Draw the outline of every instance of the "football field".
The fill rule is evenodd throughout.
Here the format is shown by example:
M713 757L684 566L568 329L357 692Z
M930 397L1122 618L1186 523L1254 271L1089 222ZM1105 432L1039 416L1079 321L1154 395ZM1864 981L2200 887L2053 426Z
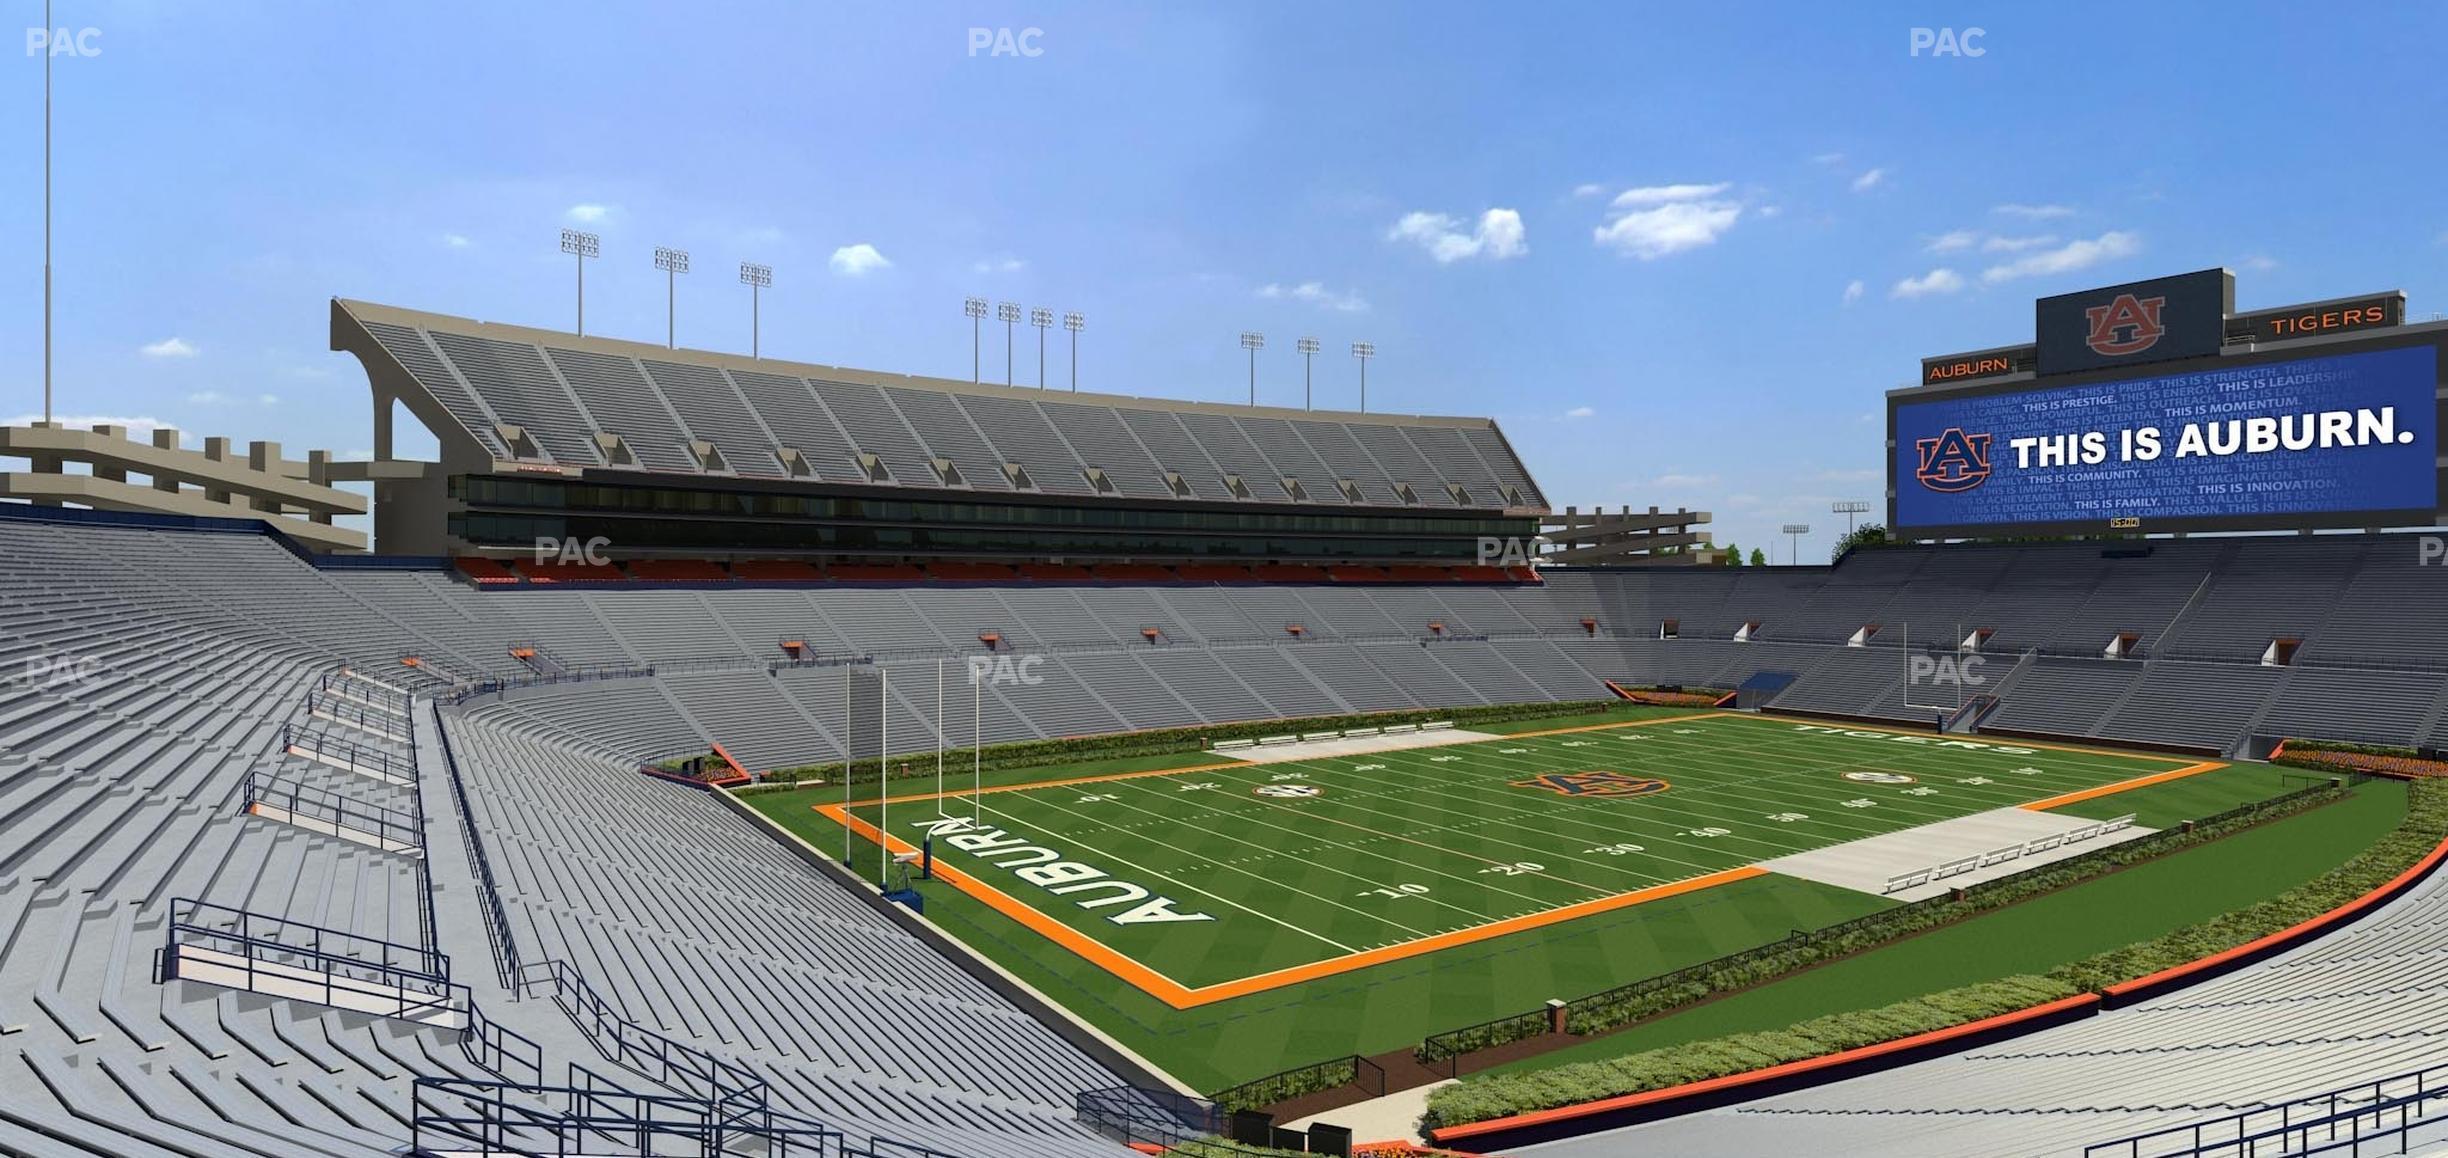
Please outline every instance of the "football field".
M2006 807L2051 806L2217 766L2183 759L1707 712L1615 724L1530 732L1464 743L1275 763L1224 760L1176 770L1054 780L950 795L820 810L872 842L885 823L895 853L931 849L937 876L1058 945L1177 1009L1201 1005L1766 874L1761 861Z

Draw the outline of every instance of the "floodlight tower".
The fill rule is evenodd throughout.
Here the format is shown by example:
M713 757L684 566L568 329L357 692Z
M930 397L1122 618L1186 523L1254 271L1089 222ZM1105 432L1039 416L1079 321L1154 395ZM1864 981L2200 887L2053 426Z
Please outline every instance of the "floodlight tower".
M1264 347L1264 336L1261 332L1244 331L1239 336L1240 346L1249 352L1249 404L1255 407L1255 352Z
M689 255L686 251L658 246L654 252L654 267L667 273L667 348L676 348L676 276L689 272Z
M1360 411L1365 413L1367 409L1366 384L1367 363L1375 356L1377 352L1373 342L1359 341L1352 343L1351 353L1360 363Z
M996 318L1006 324L1006 344L1007 362L1006 385L1013 386L1012 359L1013 345L1013 325L1022 318L1022 308L1015 302L999 302L996 307Z
M1070 387L1072 392L1077 392L1077 354L1078 334L1084 327L1084 315L1075 311L1065 313L1063 320L1064 327L1070 334L1071 351L1070 370Z
M1847 538L1850 539L1854 529L1854 520L1857 515L1868 512L1870 508L1868 503L1858 500L1840 500L1831 505L1831 513L1845 515L1847 519Z
M1812 530L1808 524L1796 523L1788 523L1781 526L1781 533L1789 534L1789 565L1798 565L1798 536Z
M973 321L973 384L980 381L980 363L979 356L981 323L987 314L988 303L985 298L971 296L964 298L964 315Z
M1311 368L1314 355L1321 349L1320 342L1313 337L1303 337L1296 340L1296 349L1304 358L1304 409L1313 409L1313 394Z
M564 229L560 230L560 248L562 252L573 255L576 259L577 269L577 335L584 336L584 324L583 270L586 260L600 256L600 238L592 232Z
M1051 310L1043 307L1031 308L1029 315L1029 323L1039 331L1039 386L1041 390L1045 388L1045 353L1046 331L1053 324L1054 316Z
M750 286L752 291L752 360L761 356L761 289L772 285L772 268L760 263L741 262L739 273L741 282Z

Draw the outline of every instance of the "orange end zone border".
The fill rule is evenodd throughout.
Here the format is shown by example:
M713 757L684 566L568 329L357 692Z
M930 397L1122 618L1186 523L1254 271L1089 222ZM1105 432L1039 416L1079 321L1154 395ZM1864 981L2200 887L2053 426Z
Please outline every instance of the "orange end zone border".
M1770 874L1758 865L1737 867L1409 941L1206 986L1188 987L1025 903L982 879L937 860L933 872L962 892L1175 1009L1187 1009L1344 973ZM1256 767L1248 761L1232 760L1206 764L1031 782L983 788L989 794ZM1791 722L1794 718L1725 711L1699 713L1503 734L1495 738L1516 739L1724 718ZM2024 809L2041 810L2225 767L2220 762L2204 762L2021 805ZM918 846L885 834L838 803L812 805L813 810L873 843L883 843L894 853L919 853ZM2017 741L2016 746L2152 760L2170 757ZM917 803L969 795L962 791L890 797L896 802ZM1919 729L1863 726L1863 730L1914 734ZM877 800L854 801L852 807L873 807Z

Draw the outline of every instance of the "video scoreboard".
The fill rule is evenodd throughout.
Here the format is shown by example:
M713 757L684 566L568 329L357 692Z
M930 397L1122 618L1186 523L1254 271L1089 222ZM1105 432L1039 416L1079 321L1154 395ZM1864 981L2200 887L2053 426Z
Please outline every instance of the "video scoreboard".
M2035 344L1925 360L1922 387L1889 394L1889 528L1899 538L2433 525L2440 513L2439 430L2448 327L2403 328L2403 297L2392 294L2238 316L2232 309L2232 275L2214 270L2040 300ZM2317 331L2326 341L2292 342Z

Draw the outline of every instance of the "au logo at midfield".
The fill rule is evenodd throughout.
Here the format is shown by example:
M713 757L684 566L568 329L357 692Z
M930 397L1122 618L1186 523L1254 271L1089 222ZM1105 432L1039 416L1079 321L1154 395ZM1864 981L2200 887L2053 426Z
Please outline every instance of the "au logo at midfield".
M1547 773L1525 780L1512 782L1510 786L1543 790L1570 797L1626 797L1653 794L1670 788L1668 782L1650 777L1637 776L1613 771L1585 771L1562 773Z

